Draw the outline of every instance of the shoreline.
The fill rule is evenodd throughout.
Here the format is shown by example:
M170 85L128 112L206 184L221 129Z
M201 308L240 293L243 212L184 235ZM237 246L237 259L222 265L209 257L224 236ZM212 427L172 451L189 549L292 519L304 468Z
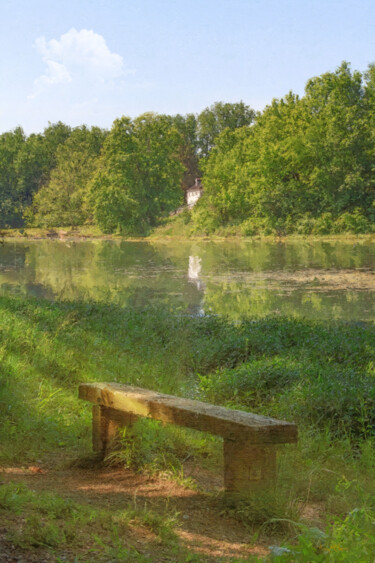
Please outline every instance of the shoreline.
M198 242L251 242L258 241L282 243L310 241L333 242L353 242L357 243L370 242L375 242L375 233L357 234L351 233L312 235L307 235L295 234L280 236L272 235L255 235L251 236L235 235L216 235L196 234L192 235L180 234L182 235L158 233L157 231L146 236L128 236L117 234L105 234L100 232L96 227L92 228L82 227L73 229L68 227L64 229L42 229L38 228L20 229L0 229L0 242L49 240L66 242L67 241L108 241L139 242L165 242L182 241L186 242L191 241Z

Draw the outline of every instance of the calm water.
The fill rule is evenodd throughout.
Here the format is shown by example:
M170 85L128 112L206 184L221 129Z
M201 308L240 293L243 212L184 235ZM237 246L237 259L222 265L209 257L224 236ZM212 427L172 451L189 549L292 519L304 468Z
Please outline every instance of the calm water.
M249 242L152 242L87 241L83 242L45 240L29 242L9 242L0 247L0 294L25 294L57 300L91 299L131 306L157 302L195 314L215 313L237 318L277 313L314 318L375 321L375 243L301 242L274 243L261 241Z

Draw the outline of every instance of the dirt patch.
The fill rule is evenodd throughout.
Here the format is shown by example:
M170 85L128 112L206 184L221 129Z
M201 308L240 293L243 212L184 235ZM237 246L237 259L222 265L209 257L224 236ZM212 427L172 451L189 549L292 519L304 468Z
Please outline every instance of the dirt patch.
M201 484L211 483L211 494L206 494L184 487L170 479L139 474L126 469L113 468L87 469L74 468L58 470L33 466L28 468L6 467L1 469L1 483L22 482L36 492L47 491L97 509L105 509L118 510L132 503L137 506L165 512L167 506L170 510L179 512L179 523L175 530L182 544L192 553L200 554L207 561L227 561L249 557L250 555L264 556L269 552L265 544L251 544L251 532L238 521L222 513L222 507L215 491L219 491L222 485L219 478L211 476L205 470L200 474ZM139 525L129 528L129 542L153 561L173 561L163 546L158 544L150 531ZM12 545L6 544L0 550L0 562L30 562L55 561L48 552L39 548L35 552L12 549ZM199 480L198 470L192 466L186 471ZM8 525L0 521L0 540ZM73 554L67 550L64 556L68 562Z

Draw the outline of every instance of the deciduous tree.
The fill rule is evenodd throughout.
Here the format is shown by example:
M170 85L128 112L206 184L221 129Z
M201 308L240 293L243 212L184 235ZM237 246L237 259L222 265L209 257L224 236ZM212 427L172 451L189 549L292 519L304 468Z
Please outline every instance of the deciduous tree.
M150 226L155 225L159 217L178 207L182 200L181 180L184 169L179 158L179 152L183 139L177 128L173 126L169 116L146 113L133 121L127 117L115 120L104 146L99 165L91 186L91 201L96 221L105 232L112 232L118 230L132 232L145 232Z

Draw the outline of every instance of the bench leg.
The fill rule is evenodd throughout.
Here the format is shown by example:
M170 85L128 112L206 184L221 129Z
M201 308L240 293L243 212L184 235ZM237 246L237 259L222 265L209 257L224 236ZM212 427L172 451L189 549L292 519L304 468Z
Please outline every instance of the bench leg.
M265 447L224 439L224 481L225 491L229 493L238 493L242 496L248 496L253 492L271 484L276 479L276 449L273 445Z
M92 432L93 450L96 452L101 452L104 454L115 437L119 425L109 417L105 407L94 405L93 407Z
M116 436L118 428L121 426L131 426L136 421L137 417L136 415L115 410L111 408L97 405L93 405L92 430L92 436L93 450L96 452L100 452L104 455L111 445Z

